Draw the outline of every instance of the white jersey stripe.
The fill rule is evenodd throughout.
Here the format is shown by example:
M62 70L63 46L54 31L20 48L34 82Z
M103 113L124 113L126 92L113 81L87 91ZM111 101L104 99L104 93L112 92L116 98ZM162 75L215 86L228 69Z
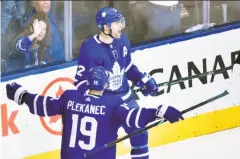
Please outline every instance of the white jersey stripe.
M77 90L78 88L78 87L85 83L87 83L87 80L84 80L80 82L76 85Z
M133 64L132 61L131 61L129 65L126 67L125 72L127 72Z
M135 108L131 110L130 110L127 116L126 121L128 127L132 127L130 125L130 118L132 113L135 109Z
M44 97L43 102L43 104L44 116L47 116L48 118L47 109L46 103L47 101L47 97Z
M97 39L97 35L94 35L93 37L95 41L99 44L102 42Z
M136 155L131 155L132 158L142 157L147 156L149 155L148 151L147 153Z
M128 92L126 95L125 95L121 97L123 101L127 99L129 96L130 98L131 92L130 88Z
M137 113L135 121L135 126L138 128L140 128L139 123L139 121L138 123L141 112L142 108L140 108Z
M39 95L36 95L34 98L34 104L33 102L34 106L34 114L37 114L37 102Z

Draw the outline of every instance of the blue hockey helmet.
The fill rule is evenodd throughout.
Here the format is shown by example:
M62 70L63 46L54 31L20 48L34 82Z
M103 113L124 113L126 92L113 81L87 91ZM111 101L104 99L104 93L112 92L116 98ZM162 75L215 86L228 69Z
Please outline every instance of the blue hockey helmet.
M121 13L116 9L111 7L104 7L102 8L97 12L96 17L96 22L98 26L98 28L100 28L103 32L104 25L109 25L107 26L111 27L111 23L114 22L120 22L123 26L124 29L125 25L125 19Z
M88 81L89 87L91 90L100 90L98 91L104 90L105 85L108 84L109 80L109 73L106 71L104 67L100 66L95 66L97 67L92 68L89 73L88 77Z

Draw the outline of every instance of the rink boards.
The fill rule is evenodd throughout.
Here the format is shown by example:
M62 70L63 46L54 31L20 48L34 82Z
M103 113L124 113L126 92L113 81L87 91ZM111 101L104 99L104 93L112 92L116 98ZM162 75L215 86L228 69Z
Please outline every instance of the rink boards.
M221 131L234 128L240 126L240 113L237 83L231 79L231 69L220 74L214 75L209 75L200 79L197 78L169 86L160 87L161 94L156 97L145 97L138 93L136 95L139 99L137 100L140 106L149 107L155 107L161 104L166 104L174 106L182 110L206 100L221 93L225 90L229 90L230 94L212 102L208 103L201 107L184 115L185 120L175 124L165 123L153 128L149 132L149 144L151 148L168 145L167 144ZM0 158L8 159L12 158L16 159L21 158L33 159L42 158L46 159L59 158L59 150L61 143L61 117L43 118L30 114L27 107L23 106L21 107L6 98L5 84L14 81L19 83L29 90L29 92L52 96L59 96L65 89L74 88L72 84L74 75L76 70L76 64L72 65L58 69L54 69L50 71L31 72L25 76L14 79L10 78L1 82L1 121L2 132L1 130ZM228 28L221 31L194 37L188 39L184 38L163 43L152 43L149 48L143 47L139 47L132 55L133 62L138 66L140 70L151 73L158 83L182 78L209 71L222 69L231 65L240 49L239 41L240 33L239 25L235 28ZM123 155L129 153L129 146L128 141L118 144L118 155ZM125 133L119 132L121 137ZM237 138L238 136L232 136Z

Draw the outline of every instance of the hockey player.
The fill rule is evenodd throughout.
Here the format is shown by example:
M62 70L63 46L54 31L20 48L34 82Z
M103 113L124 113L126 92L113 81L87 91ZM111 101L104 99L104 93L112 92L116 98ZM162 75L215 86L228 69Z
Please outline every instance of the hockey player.
M153 121L157 118L164 118L168 120L172 123L179 121L179 119L183 119L181 112L173 107L160 105L158 108L131 108L125 102L124 104L120 97L110 94L102 94L108 85L108 72L103 67L99 66L92 69L88 77L89 89L86 93L82 93L77 90L67 90L58 98L54 98L30 93L20 85L16 83L7 84L6 88L7 92L7 97L20 105L26 103L31 113L41 116L53 116L58 114L62 115L63 125L61 152L61 159L84 159L84 154L95 148L97 148L105 144L117 139L117 131L120 125L124 124L130 127L140 128ZM89 159L116 159L116 146L112 147L104 150L89 157Z
M149 74L140 72L138 68L132 63L131 58L131 46L130 42L124 33L121 32L125 25L125 20L123 16L119 11L114 8L109 7L105 7L100 9L96 15L96 21L97 25L100 30L100 33L93 36L86 40L81 46L79 55L78 60L78 65L75 77L75 81L74 83L78 90L83 91L87 90L87 73L89 69L95 66L102 66L109 72L110 76L109 86L105 93L108 94L114 94L122 98L123 101L135 109L139 107L135 100L129 85L128 80L132 81L137 87L146 88L141 92L146 96L150 95L154 96L158 92L158 88L155 81ZM131 154L135 154L131 158L138 159L148 159L148 135L147 130L137 136L131 138L130 141L132 148ZM124 127L125 130L128 134L136 130L132 128Z

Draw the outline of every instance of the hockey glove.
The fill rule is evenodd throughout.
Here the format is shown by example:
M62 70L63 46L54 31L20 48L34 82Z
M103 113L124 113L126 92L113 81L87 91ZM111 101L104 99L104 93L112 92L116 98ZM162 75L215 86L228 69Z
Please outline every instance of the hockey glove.
M144 96L148 96L149 95L153 96L157 94L158 90L158 87L156 81L151 77L152 76L146 73L144 73L142 78L141 81L140 81L135 85L142 88L141 91Z
M22 87L22 86L18 84L13 82L14 83L8 84L6 85L7 97L11 100L15 101L18 105L22 105L24 103L23 99L23 95L28 92L27 91L27 90Z
M150 93L150 91L145 87L144 86L141 90L141 92L144 96L148 96Z
M181 112L175 108L171 106L160 105L157 110L156 112L156 116L160 118L164 118L170 122L170 123L174 123L178 121L179 121L179 119L185 120L184 119L184 117L183 117Z

